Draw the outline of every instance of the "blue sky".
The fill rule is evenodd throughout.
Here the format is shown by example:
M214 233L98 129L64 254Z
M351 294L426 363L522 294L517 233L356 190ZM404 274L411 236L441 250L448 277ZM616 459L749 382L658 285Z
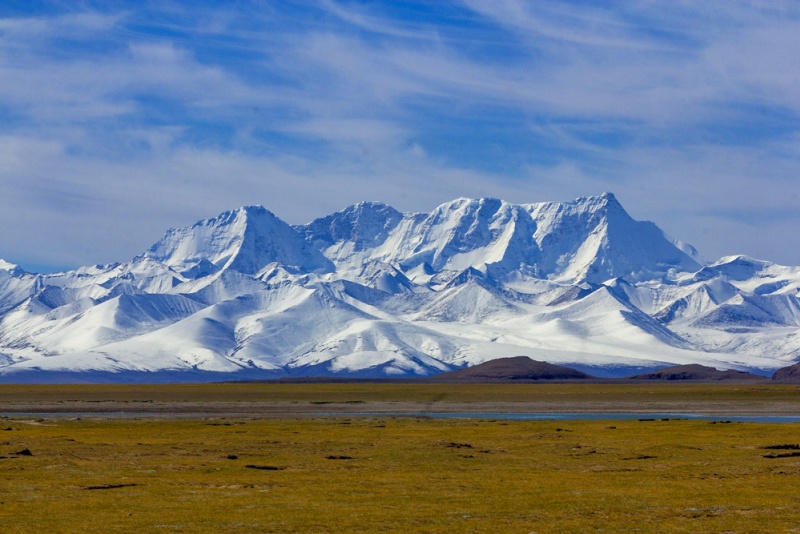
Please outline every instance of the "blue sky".
M695 245L707 259L739 253L800 266L800 5L795 2L531 2L511 0L412 2L367 1L83 2L5 1L0 9L0 257L35 271L131 259L166 231L241 205L262 204L289 223L302 223L362 200L380 200L405 211L426 211L455 197L498 197L516 203L567 199L613 191L634 218L654 221L670 235Z

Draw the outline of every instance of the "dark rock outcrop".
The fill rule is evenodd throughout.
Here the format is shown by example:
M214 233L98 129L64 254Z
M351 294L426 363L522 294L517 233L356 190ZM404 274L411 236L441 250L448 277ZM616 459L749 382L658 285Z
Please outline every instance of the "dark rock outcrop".
M772 380L776 381L791 382L800 382L800 363L796 363L796 364L778 369L772 376Z
M516 356L518 357L501 358L492 360L473 366L437 375L429 380L436 381L471 382L509 380L561 380L594 378L587 374L571 368L534 360L526 356Z
M767 378L754 374L740 371L732 370L721 371L714 368L697 364L690 364L670 367L653 372L635 375L627 378L634 380L699 381L763 381Z

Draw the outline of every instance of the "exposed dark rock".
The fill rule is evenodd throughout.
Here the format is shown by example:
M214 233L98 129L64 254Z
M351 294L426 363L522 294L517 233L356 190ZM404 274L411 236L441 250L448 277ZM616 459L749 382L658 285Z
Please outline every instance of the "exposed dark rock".
M772 454L763 455L764 458L772 459L785 458L796 457L800 457L800 452L792 452L788 453L784 453Z
M443 381L466 382L493 380L561 380L594 378L589 375L571 368L534 360L526 356L516 356L518 357L501 358L492 360L473 366L437 375L429 379L436 382Z
M103 490L137 486L137 484L131 483L124 484L109 484L89 486L84 489L91 490Z
M777 370L772 376L772 380L778 381L791 382L800 382L800 363L796 363L796 364L786 367Z
M697 364L690 364L670 367L654 372L635 375L628 378L634 380L699 381L762 381L766 380L764 377L745 372L733 370L720 371L714 368Z
M449 448L458 448L456 449L465 448L472 448L471 444L464 443L448 442L446 443L441 443L442 446Z
M249 464L245 466L247 468L261 470L276 471L285 469L285 467L265 465L261 465Z

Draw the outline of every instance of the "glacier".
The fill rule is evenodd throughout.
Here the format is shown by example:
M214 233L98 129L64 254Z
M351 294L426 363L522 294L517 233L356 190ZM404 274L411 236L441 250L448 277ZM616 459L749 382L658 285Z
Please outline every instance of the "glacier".
M165 382L279 378L289 376L336 375L355 377L427 376L501 357L525 355L609 378L689 362L766 374L800 360L800 268L732 255L709 263L690 245L669 238L654 223L633 220L612 193L568 201L515 204L496 199L455 199L427 213L403 213L383 203L362 202L304 225L291 226L260 205L234 209L184 228L170 230L145 252L125 263L81 267L73 271L45 274L29 273L14 264L0 259L0 382L60 381Z

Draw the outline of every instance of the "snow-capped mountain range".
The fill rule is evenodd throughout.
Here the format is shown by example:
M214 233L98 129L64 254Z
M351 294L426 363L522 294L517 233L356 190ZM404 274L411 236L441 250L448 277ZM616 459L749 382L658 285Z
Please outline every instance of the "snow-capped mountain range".
M674 364L696 363L768 374L800 359L800 269L733 255L708 264L692 247L670 239L653 223L634 221L611 193L571 201L513 204L494 199L456 199L428 213L402 213L385 204L364 202L301 226L290 226L262 207L243 207L181 229L173 229L145 252L128 262L52 274L32 274L0 259L0 381L84 380L168 381L320 375L381 376L428 375L496 358L521 355L581 369L598 376L619 376Z

